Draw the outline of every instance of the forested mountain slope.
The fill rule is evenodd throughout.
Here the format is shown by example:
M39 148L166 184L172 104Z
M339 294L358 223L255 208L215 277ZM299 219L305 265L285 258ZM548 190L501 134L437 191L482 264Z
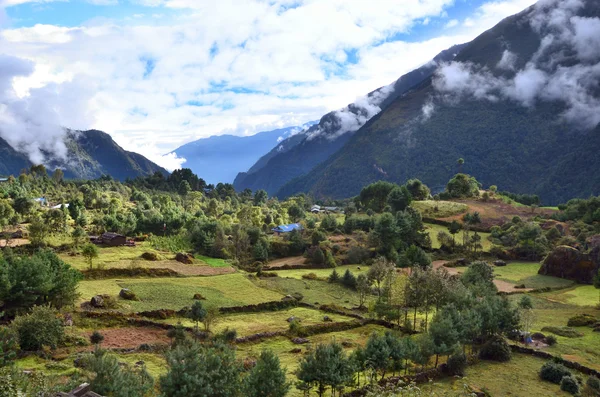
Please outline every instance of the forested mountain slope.
M431 62L401 77L395 82L390 85L375 90L343 109L329 113L322 117L318 124L313 126L305 132L294 136L282 142L261 159L246 173L241 173L235 178L234 185L238 191L247 188L254 190L265 189L269 194L274 194L283 185L292 179L307 173L342 148L355 132L371 118L413 87L432 75L436 68L438 63L452 60L462 49L463 45L457 45L441 53Z
M501 190L539 194L544 204L556 204L574 196L586 197L600 192L600 176L596 171L600 165L600 85L600 3L589 0L585 2L543 1L515 16L508 18L467 45L452 62L442 65L436 73L406 95L397 99L358 131L340 151L306 175L296 179L279 190L278 195L282 197L301 192L311 192L320 197L345 197L356 195L365 184L381 179L400 182L415 176L434 188L442 186L457 170L457 158L465 158L464 171L473 175L484 184L497 184Z

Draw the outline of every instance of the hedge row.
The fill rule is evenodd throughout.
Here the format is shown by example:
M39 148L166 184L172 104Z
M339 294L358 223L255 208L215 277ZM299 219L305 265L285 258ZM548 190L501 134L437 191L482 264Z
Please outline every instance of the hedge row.
M600 378L600 371L591 368L583 365L577 362L570 361L558 356L555 356L549 353L544 351L536 350L535 349L517 345L511 345L511 349L515 352L526 354L554 361L564 365L565 367L576 370L584 374L589 375L593 375Z
M119 268L99 269L85 270L81 271L85 279L92 280L96 279L117 278L138 278L145 277L149 278L170 277L182 277L182 275L172 269L164 268L144 268L140 267L131 269L127 268Z

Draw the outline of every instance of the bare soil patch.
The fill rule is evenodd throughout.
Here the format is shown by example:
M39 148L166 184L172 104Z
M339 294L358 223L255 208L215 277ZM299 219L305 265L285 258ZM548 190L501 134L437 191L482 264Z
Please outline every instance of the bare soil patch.
M167 331L159 328L145 327L128 327L124 328L111 328L99 330L99 331L104 337L102 344L103 348L111 349L128 348L135 348L142 344L166 344L170 343L170 339L167 335ZM85 335L88 337L92 334L90 332Z
M307 259L302 256L296 256L294 257L288 257L274 260L269 262L268 265L270 269L274 269L282 267L288 265L286 266L294 267L305 266L305 260Z
M26 239L11 239L10 238L8 247L14 247L26 245L30 243L30 241ZM6 240L4 239L0 239L0 248L4 248L6 245Z

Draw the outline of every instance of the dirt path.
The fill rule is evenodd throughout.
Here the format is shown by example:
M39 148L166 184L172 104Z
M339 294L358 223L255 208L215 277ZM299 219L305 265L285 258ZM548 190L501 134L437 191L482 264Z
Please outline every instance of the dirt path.
M30 243L30 241L26 239L10 239L9 242L9 247L14 247L19 246L26 245ZM4 239L0 239L0 248L4 248L6 245L6 240Z

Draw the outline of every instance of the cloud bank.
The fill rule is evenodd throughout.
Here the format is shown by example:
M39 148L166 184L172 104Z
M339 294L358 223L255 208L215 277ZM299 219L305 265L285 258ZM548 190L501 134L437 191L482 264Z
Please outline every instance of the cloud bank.
M503 99L513 100L526 107L534 107L538 101L560 101L567 107L561 117L573 125L585 129L594 129L600 122L600 19L577 16L578 11L582 10L585 5L584 0L542 0L527 15L529 24L541 36L541 43L537 51L521 70L515 70L517 57L507 49L495 68L505 71L514 71L510 77L495 74L493 70L470 63L453 62L442 65L436 73L433 83L435 89L443 100L456 101L465 98L474 98L480 100L497 101Z

